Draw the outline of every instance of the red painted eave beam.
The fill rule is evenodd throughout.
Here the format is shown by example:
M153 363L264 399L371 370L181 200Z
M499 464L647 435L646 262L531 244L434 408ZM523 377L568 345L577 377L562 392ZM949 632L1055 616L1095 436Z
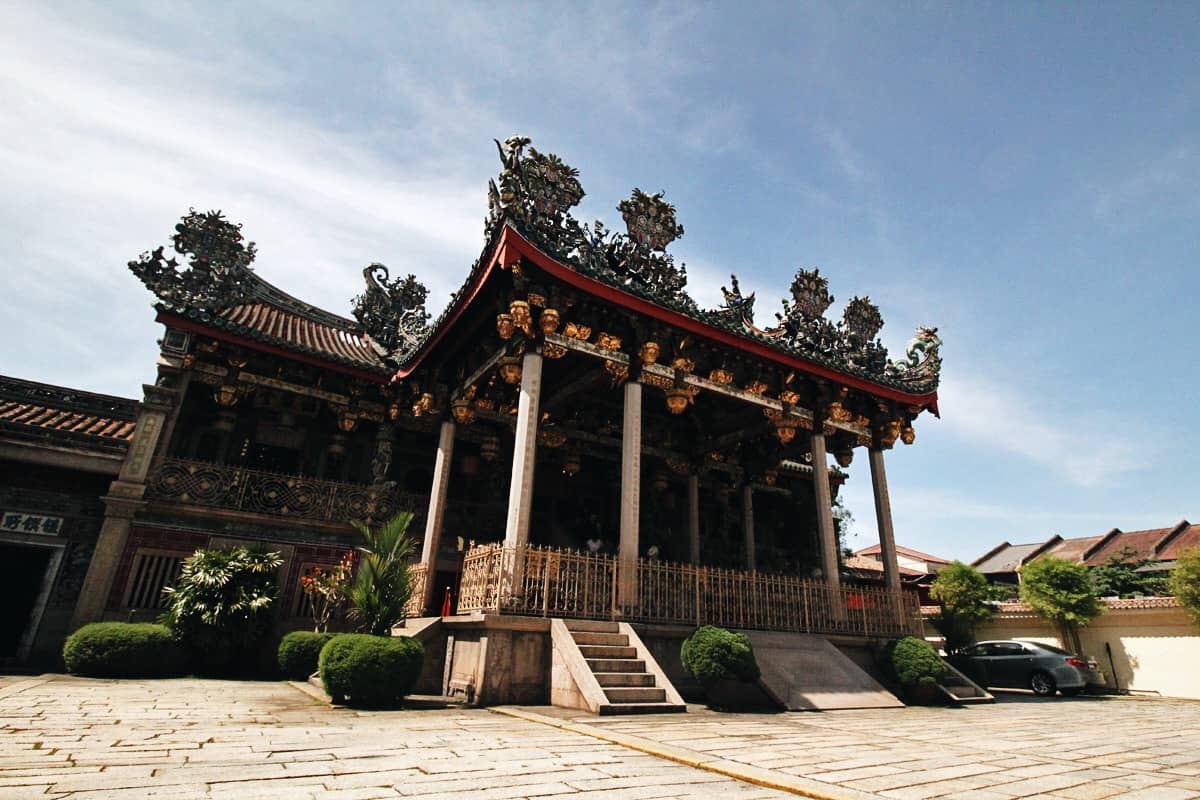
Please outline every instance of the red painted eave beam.
M501 234L501 240L492 259L460 297L458 306L439 328L408 366L398 371L392 380L401 380L416 370L423 360L479 293L496 266L509 266L524 257L551 275L588 293L677 327L782 365L881 397L909 405L927 408L938 416L937 392L918 395L910 394L833 370L775 350L762 343L740 337L660 306L586 276L548 256L511 227L505 226Z

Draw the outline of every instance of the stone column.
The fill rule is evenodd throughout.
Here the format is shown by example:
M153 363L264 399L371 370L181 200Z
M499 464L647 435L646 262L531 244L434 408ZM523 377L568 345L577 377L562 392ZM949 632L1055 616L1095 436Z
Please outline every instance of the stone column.
M505 540L505 547L523 546L528 543L535 465L543 357L538 353L530 351L524 355L522 363L522 375L516 425Z
M868 452L874 493L874 501L881 551L880 555L884 568L885 585L889 591L898 596L901 592L900 575L894 539L893 525L882 449L871 447Z
M689 554L690 562L694 564L700 564L700 528L699 487L698 475L693 474L688 476L687 484L688 506Z
M639 551L640 475L642 412L642 386L639 381L626 381L624 388L624 413L622 431L621 511L620 522L618 606L623 607L636 606L638 599L637 566Z
M751 572L756 572L756 548L754 524L753 499L753 490L751 485L747 483L743 486L742 495L743 517L743 527L746 569Z
M836 533L832 515L832 505L824 432L820 428L821 423L817 421L810 437L815 501L822 560L822 570L827 587L834 592L840 590L840 580ZM839 604L833 603L834 609L840 608Z
M145 504L143 499L148 472L158 447L165 422L178 398L178 392L161 386L143 385L144 399L140 407L134 433L117 479L111 484L108 494L102 499L106 507L105 516L76 606L72 622L72 629L102 619L113 584L117 567L125 551L133 517Z
M427 569L422 604L422 609L428 609L435 587L435 575L441 535L455 439L455 423L448 420L442 422L439 436L421 557L421 564Z

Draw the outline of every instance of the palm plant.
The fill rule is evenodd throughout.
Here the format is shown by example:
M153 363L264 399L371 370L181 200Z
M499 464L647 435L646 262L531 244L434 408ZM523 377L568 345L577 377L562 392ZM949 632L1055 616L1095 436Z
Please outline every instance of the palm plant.
M347 596L349 606L348 617L357 623L360 631L378 635L386 635L392 626L403 617L403 610L414 591L409 566L416 547L407 534L407 529L413 518L412 512L401 512L378 527L372 528L357 520L352 523L362 536L363 544L357 548L360 554L356 573Z
M165 588L167 606L161 620L188 649L200 670L211 673L237 672L255 668L256 649L271 631L273 605L277 592L276 574L282 561L279 553L243 547L229 549L201 549L185 560L181 573L174 586Z

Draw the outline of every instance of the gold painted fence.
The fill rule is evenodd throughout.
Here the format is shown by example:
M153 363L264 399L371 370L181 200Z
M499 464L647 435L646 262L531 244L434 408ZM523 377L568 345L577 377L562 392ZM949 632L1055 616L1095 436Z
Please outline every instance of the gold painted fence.
M904 592L898 599L883 588L848 586L833 591L822 582L791 576L641 559L631 564L609 555L534 546L509 548L499 544L473 545L464 558L457 613L488 611L519 615L589 618L696 625L713 624L732 628L888 637L923 632L916 595ZM637 585L636 604L621 607L617 600L617 587L632 568Z

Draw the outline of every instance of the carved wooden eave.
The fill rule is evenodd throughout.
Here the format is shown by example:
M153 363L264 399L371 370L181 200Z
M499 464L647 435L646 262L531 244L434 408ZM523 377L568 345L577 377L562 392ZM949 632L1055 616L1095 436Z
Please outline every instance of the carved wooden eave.
M513 227L505 222L500 228L475 270L430 331L430 335L403 360L392 381L405 380L425 365L431 354L481 293L494 273L520 263L524 259L553 278L584 293L683 331L787 370L796 370L817 380L846 387L901 407L938 413L937 391L914 394L821 364L816 363L761 342L706 323L693 317L662 306L591 277L547 254ZM689 376L689 382L711 389L717 385L696 376ZM839 426L848 431L859 432L855 426ZM719 388L731 391L740 391L727 386ZM563 343L556 337L551 340L558 345Z

